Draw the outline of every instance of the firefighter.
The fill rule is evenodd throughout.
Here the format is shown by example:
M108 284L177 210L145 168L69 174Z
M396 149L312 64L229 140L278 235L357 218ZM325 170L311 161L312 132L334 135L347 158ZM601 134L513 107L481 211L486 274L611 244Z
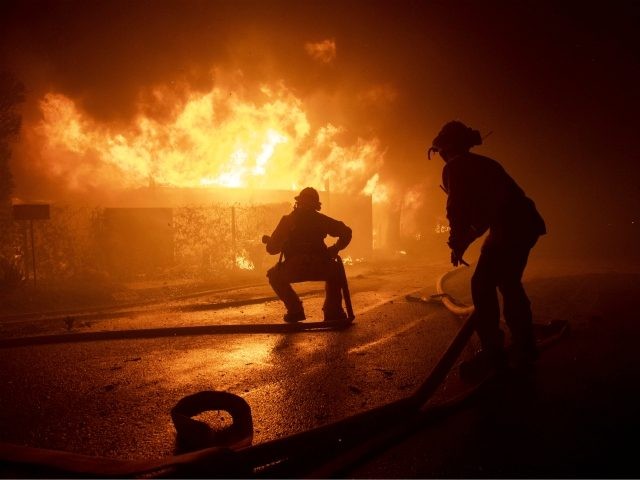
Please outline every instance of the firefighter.
M318 192L314 188L306 187L296 196L294 208L290 214L283 216L271 236L266 236L262 239L266 244L266 249L269 254L281 254L280 261L266 273L270 284L275 292L285 305L287 311L284 316L284 321L290 323L301 321L306 318L301 300L291 286L291 283L306 281L325 281L325 298L323 309L324 321L335 321L346 320L347 316L342 307L342 279L340 267L336 259L338 252L349 245L352 235L351 229L342 222L320 213L321 205ZM327 235L338 238L333 245L327 247L324 240Z
M464 262L463 255L470 244L488 231L471 282L475 329L482 347L474 359L478 368L494 367L501 368L508 366L504 346L504 334L499 325L500 313L497 289L501 292L503 300L503 314L511 335L514 366L532 366L537 356L530 303L521 281L530 251L540 236L546 233L545 223L533 203L497 161L468 151L473 147L482 144L480 133L458 121L451 121L443 126L428 152L429 158L432 151L439 153L445 163L442 173L443 187L448 196L446 210L450 228L448 244L451 250L451 260L454 267Z

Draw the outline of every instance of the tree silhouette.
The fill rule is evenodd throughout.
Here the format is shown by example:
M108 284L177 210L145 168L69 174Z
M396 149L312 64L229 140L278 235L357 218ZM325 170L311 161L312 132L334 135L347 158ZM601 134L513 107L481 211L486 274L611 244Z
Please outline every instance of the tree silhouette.
M21 125L21 117L16 108L25 100L25 90L23 84L16 79L14 75L7 71L0 71L0 202L3 203L9 201L13 186L13 181L8 162L11 154L9 143L17 138Z
M17 108L25 99L25 86L9 71L0 71L0 252L7 245L7 241L10 234L10 223L11 195L13 191L14 183L9 164L11 153L10 143L17 139L21 125L21 116Z

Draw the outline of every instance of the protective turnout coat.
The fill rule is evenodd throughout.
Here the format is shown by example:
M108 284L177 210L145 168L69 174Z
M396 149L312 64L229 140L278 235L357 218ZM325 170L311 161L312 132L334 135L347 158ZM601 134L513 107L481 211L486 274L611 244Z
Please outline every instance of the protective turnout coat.
M283 216L266 245L267 251L271 254L283 253L285 262L279 262L267 272L270 284L278 296L284 303L288 312L285 316L285 321L290 321L287 316L293 316L294 321L304 319L301 300L289 284L299 282L325 280L326 295L323 309L326 320L346 319L346 315L342 309L342 289L344 270L334 257L339 250L346 247L351 242L352 230L343 223L311 209L298 207L291 214ZM328 248L323 241L327 235L339 238L335 245Z
M468 151L446 162L442 174L443 185L448 195L447 204L447 216L451 228L449 242L452 247L462 247L463 251L470 243L490 229L490 241L500 243L514 241L527 241L546 233L546 229L544 221L536 209L534 202L526 196L522 190L497 161Z
M316 210L297 208L291 213L282 217L266 245L267 252L271 254L284 253L285 261L301 255L309 255L327 257L327 247L324 242L327 235L338 238L336 245L338 250L343 249L351 242L352 230L342 222L320 213Z

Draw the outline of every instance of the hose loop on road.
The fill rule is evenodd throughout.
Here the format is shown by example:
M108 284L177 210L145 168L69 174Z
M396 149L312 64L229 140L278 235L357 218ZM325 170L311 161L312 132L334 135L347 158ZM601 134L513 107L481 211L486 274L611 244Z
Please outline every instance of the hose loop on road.
M235 449L251 446L253 438L253 424L250 406L243 398L230 392L218 391L203 391L184 397L171 409L171 415L176 431L176 442L179 449L184 452L211 447L223 447ZM208 411L225 411L231 416L232 424L219 430L213 430L207 423L191 418Z
M0 460L10 461L18 455L19 463L53 467L49 456L55 456L58 465L64 472L98 476L134 476L169 469L202 469L195 472L199 475L214 476L223 473L227 476L237 475L240 467L246 477L260 470L280 465L304 467L300 462L304 458L326 462L322 476L330 476L361 459L367 454L405 435L429 415L435 417L448 414L448 409L431 408L423 411L426 403L444 380L473 333L472 317L467 317L457 334L422 384L408 397L360 413L336 422L258 445L248 446L249 428L252 424L250 408L242 406L230 397L221 397L225 392L202 392L182 399L171 412L177 429L183 430L188 437L190 431L197 430L196 437L207 437L207 433L190 418L211 400L209 407L220 399L238 424L237 442L245 441L246 446L231 450L217 447L208 448L163 459L134 462L85 456L64 452L43 450L0 443ZM445 306L459 307L452 310L459 316L469 311L443 299ZM442 282L451 272L446 272L438 281L437 288L442 292ZM292 476L286 469L280 472L276 469L274 476ZM241 432L245 434L244 441Z

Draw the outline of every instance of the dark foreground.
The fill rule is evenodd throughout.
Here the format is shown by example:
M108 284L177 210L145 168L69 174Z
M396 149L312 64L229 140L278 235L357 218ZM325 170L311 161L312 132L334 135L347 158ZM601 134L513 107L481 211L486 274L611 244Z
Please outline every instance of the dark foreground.
M635 454L637 433L640 426L640 369L637 355L640 332L637 311L637 299L640 292L640 274L614 272L579 273L558 277L536 271L528 284L537 317L569 319L571 326L571 336L543 353L532 377L497 381L465 409L429 428L418 432L365 464L344 473L352 477L392 477L397 478L430 477L464 478L573 477L589 478L638 477L640 472Z
M640 477L634 458L634 436L640 423L637 405L640 398L638 383L640 373L635 355L640 327L637 322L635 300L640 293L640 275L631 269L592 266L585 268L545 261L532 262L526 280L537 322L564 319L571 324L571 335L543 353L533 374L522 378L506 378L492 382L456 411L373 450L367 455L353 457L355 461L338 463L336 468L312 468L311 473L323 476L383 478L443 477L447 478L564 477ZM444 286L459 299L468 302L468 271L463 270ZM440 400L465 390L454 367L435 398ZM384 349L398 354L400 359L409 339L398 336L398 342ZM431 324L425 324L425 336L415 338L416 345L430 340L436 332ZM414 307L391 302L384 306L390 313ZM278 476L301 476L310 474L301 464L299 471ZM423 363L413 373L422 379L427 370ZM468 357L476 345L473 339L461 357ZM200 476L210 477L214 469L201 469ZM357 332L372 324L364 318ZM327 365L334 375L341 363ZM357 364L362 364L366 356L356 356ZM285 365L292 357L288 355L281 359ZM301 399L307 391L305 387L298 395ZM332 409L343 408L340 400ZM10 469L8 477L20 473ZM349 383L350 392L360 395ZM157 410L158 404L147 406ZM336 339L349 338L340 334Z

